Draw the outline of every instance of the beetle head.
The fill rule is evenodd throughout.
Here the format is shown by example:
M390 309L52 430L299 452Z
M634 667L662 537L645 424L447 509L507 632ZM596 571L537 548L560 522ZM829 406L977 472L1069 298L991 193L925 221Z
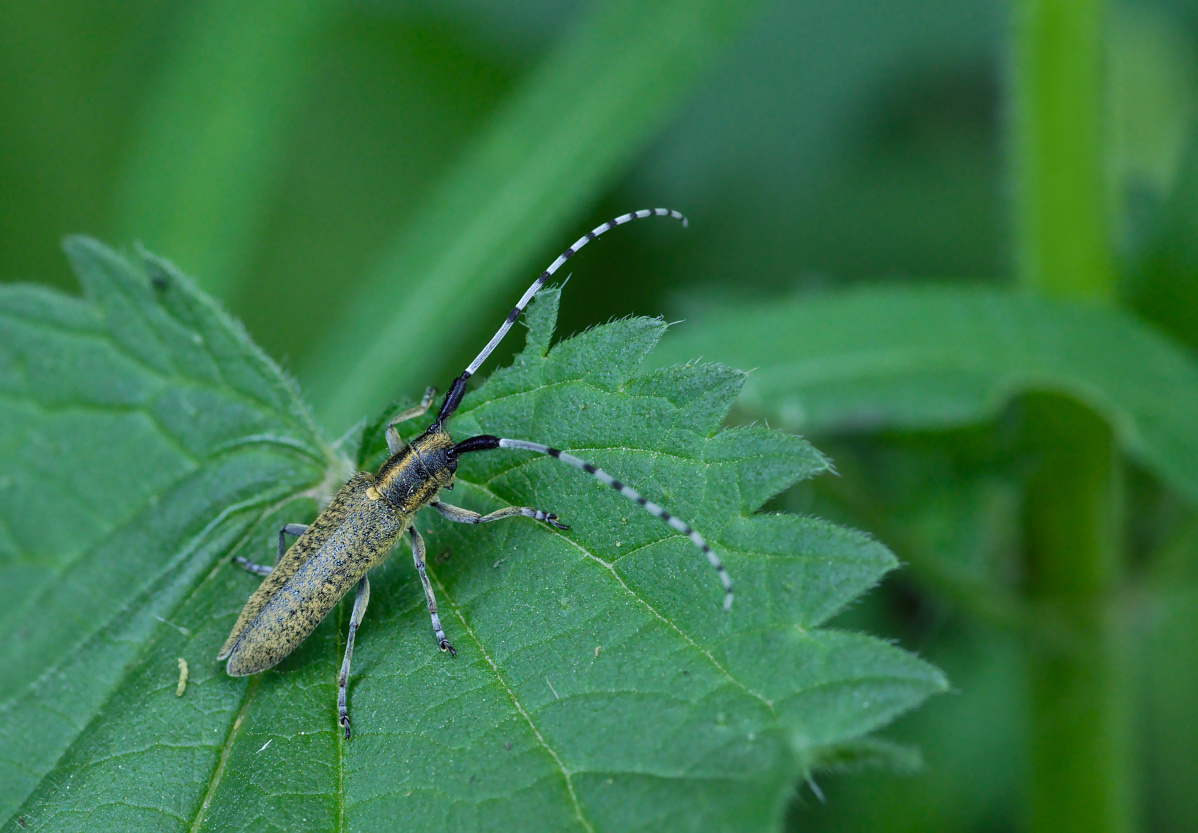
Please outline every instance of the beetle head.
M454 441L439 424L435 423L413 443L413 448L426 469L431 479L439 488L452 489L457 466L457 458Z

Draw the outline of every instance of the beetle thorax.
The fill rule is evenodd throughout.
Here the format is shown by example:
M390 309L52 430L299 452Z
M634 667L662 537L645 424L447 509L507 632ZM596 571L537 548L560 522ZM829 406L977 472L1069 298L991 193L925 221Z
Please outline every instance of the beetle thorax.
M435 425L408 445L401 449L384 463L377 471L375 489L381 498L386 500L402 512L411 513L435 499L437 492L443 488L452 488L457 463L453 452L454 442L443 429Z

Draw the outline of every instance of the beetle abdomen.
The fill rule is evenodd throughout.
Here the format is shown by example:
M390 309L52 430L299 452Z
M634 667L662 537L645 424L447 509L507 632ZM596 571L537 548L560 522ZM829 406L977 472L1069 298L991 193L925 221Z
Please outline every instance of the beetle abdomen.
M373 499L367 493L376 480L371 474L360 473L351 478L291 548L248 601L217 659L228 658L227 673L239 677L267 669L291 653L368 570L383 560L407 526L408 518L385 500Z

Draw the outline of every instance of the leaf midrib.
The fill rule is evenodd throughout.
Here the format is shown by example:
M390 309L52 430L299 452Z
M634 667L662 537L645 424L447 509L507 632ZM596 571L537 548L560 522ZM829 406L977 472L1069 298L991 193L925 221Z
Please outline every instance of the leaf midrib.
M238 712L223 742L220 756L211 776L208 787L190 829L191 833L198 833L212 800L221 781L237 735L241 728L245 716L248 712L253 693L260 685L261 675L254 675L247 683Z

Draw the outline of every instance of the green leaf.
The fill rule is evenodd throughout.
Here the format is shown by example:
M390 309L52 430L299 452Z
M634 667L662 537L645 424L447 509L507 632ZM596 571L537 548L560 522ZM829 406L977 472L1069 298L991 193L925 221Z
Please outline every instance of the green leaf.
M180 624L177 617L207 584L225 580L216 567L272 505L320 485L332 461L288 382L227 317L167 264L150 258L134 266L93 241L74 237L65 246L86 293L82 301L34 287L5 287L0 296L0 632L7 634L0 657L0 817L8 817L39 783L43 788L78 750L98 716L124 690L177 627L198 630L198 623ZM158 719L189 727L201 737L214 715L198 721L199 701L167 703ZM174 669L177 655L203 666L210 657L172 646L175 656L160 658ZM128 733L132 743L153 743L153 735ZM119 732L131 728L117 717Z
M878 287L844 293L749 304L725 304L709 315L700 313L662 346L655 359L666 363L701 353L741 366L754 367L739 405L786 428L812 434L883 429L936 429L977 422L992 417L1017 394L1033 391L1061 393L1084 403L1109 422L1124 450L1184 496L1198 501L1198 369L1189 355L1171 341L1128 315L1102 307L1067 303L989 289Z
M524 519L480 526L453 525L428 512L429 569L457 659L438 652L406 545L372 575L371 603L357 640L350 694L355 736L345 742L336 726L336 679L348 610L344 601L293 655L263 675L231 679L214 657L257 579L227 562L233 550L266 559L278 522L311 519L312 501L346 476L344 462L320 443L287 381L224 316L164 263L129 264L91 241L73 241L68 248L86 288L83 302L18 286L0 293L4 498L0 504L7 646L0 658L0 818L19 814L30 827L56 830L395 829L776 829L796 778L854 755L861 739L946 685L940 672L887 642L820 626L896 564L890 552L866 536L813 518L755 514L761 503L797 481L827 470L827 460L800 438L760 428L718 430L744 375L717 365L677 366L638 376L636 369L666 328L662 322L628 318L550 347L558 293L547 291L528 309L529 343L514 362L471 391L449 428L458 437L487 432L546 441L586 456L694 524L722 555L736 583L737 603L726 615L717 576L690 542L607 487L549 458L509 450L471 456L460 464L453 501L479 511L531 504L557 512L573 526L564 533ZM378 459L377 431L366 430L363 457ZM176 694L180 657L190 664L186 690Z
M851 740L823 750L815 768L821 771L836 773L852 773L867 769L881 768L906 774L916 773L924 767L922 757L918 749L875 737L865 737Z

